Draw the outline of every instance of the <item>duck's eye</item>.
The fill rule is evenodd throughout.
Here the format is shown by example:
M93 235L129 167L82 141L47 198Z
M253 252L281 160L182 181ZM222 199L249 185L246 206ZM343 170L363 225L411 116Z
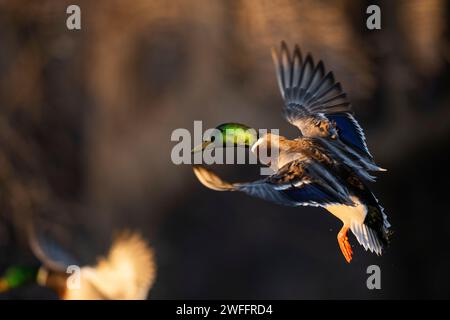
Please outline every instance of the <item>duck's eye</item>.
M322 132L324 132L324 128L323 127L319 127L319 131Z
M211 142L214 142L215 140L215 136L212 136L210 139Z

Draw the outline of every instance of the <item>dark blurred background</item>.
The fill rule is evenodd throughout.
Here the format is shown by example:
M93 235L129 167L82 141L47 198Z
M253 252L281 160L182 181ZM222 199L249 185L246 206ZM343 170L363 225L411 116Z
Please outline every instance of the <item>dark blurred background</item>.
M25 223L37 220L84 262L107 250L113 232L123 228L139 229L157 252L158 277L149 297L154 299L239 298L304 299L450 298L450 235L449 188L450 142L449 3L443 0L361 1L291 0L237 1L150 1L75 1L81 7L81 31L68 31L66 7L74 1L0 1L0 274L12 264L38 264L26 245ZM372 187L390 218L395 232L390 249L382 258L365 252L352 236L355 254L351 265L346 264L335 239L341 223L323 209L281 207L239 194L214 192L203 187L194 176L189 165L175 166L170 160L172 130L179 128L193 129L193 120L203 120L205 129L230 120L261 128L279 128L282 134L293 138L298 132L281 118L281 102L269 50L283 40L300 46L325 62L350 96L356 116L365 129L370 149L379 165L388 169ZM0 298L56 298L51 291L33 285L4 294ZM228 166L220 170L233 181L256 178L257 170L242 166ZM381 5L382 30L369 31L366 27L366 7L371 4ZM382 267L382 290L366 289L366 268L373 263Z

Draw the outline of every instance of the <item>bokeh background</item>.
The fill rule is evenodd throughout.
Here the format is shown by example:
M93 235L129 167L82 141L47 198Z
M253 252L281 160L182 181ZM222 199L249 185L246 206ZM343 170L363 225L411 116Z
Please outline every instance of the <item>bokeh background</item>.
M355 1L302 0L168 1L145 0L45 1L0 1L0 273L13 264L39 265L28 248L25 224L32 220L47 228L82 261L92 263L97 255L105 252L115 231L125 228L139 230L157 251L158 276L149 298L160 299L234 298L309 299L450 298L450 237L449 186L450 142L449 3L443 0ZM230 120L261 128L279 128L282 134L292 138L298 132L281 118L281 102L269 51L283 39L324 60L350 96L358 119L365 129L369 146L379 164L388 169L372 187L390 218L395 232L390 250L381 258L367 253L351 237L355 253L353 262L347 266L335 239L341 223L321 208L283 208L241 194L213 192L201 186L188 165L175 166L171 161L171 132L178 127L193 130L193 120L203 120L205 129ZM4 294L0 298L57 298L50 290L33 285ZM244 166L226 166L218 170L233 181L257 178L257 169ZM369 4L379 4L382 12L382 30L367 31L365 10ZM373 263L382 267L382 289L371 291L366 288L366 268ZM82 31L66 30L67 5L77 3L81 8Z

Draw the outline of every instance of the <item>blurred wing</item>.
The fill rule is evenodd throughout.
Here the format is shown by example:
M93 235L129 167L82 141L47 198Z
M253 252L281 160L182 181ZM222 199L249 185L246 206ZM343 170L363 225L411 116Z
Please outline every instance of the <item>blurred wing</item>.
M45 235L41 232L36 231L34 227L30 227L28 231L28 235L29 243L31 249L35 256L40 260L42 264L50 270L64 272L66 272L67 267L71 265L79 265L78 261L59 245L58 245L56 241L51 239L49 235Z
M280 55L276 49L272 49L272 55L276 71L277 78L281 94L284 100L284 113L287 120L292 124L296 126L304 133L305 126L310 126L312 122L306 121L310 116L319 114L324 116L335 123L340 139L347 144L354 147L371 157L367 147L364 134L362 129L356 120L352 115L351 106L340 84L334 80L333 72L326 73L322 60L316 64L309 53L303 61L299 47L296 45L292 57L285 42L282 42Z
M296 160L286 165L275 174L267 178L247 183L230 183L226 182L209 170L201 166L194 166L193 170L200 182L208 188L219 191L240 191L256 197L282 205L291 206L322 206L333 203L353 204L349 197L348 192L334 177L321 166L317 164L304 161Z
M146 299L149 290L152 286L154 282L156 274L156 269L153 251L142 238L138 233L122 232L112 245L107 257L100 259L98 264L89 274L89 279L99 292L110 299Z

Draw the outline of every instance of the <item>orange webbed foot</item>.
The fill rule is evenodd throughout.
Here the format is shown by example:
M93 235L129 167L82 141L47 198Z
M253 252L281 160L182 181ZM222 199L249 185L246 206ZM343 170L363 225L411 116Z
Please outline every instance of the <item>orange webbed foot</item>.
M339 232L337 237L340 248L347 262L350 263L352 259L353 252L347 236L348 227L344 226Z

